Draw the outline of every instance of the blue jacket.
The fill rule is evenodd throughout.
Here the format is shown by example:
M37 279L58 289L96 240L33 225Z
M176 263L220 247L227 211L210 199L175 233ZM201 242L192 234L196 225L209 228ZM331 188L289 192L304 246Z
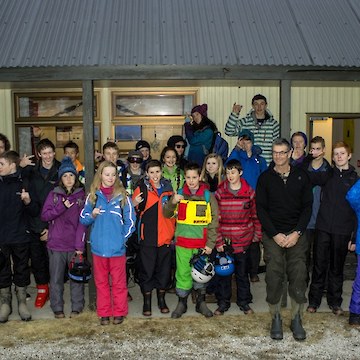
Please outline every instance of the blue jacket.
M127 196L125 206L121 209L121 202L122 198L120 195L113 198L108 202L106 196L99 190L96 192L97 198L95 206L89 201L89 196L87 197L85 205L80 215L80 222L85 225L92 225L90 236L91 250L93 254L103 257L108 257L121 256L125 255L126 249L125 245L127 240L134 231L135 227L136 214L130 198ZM94 207L101 208L101 213L95 218L91 217Z
M229 156L226 162L233 159L237 160L241 163L243 170L243 174L242 176L247 182L255 191L259 175L267 169L267 164L265 158L259 155L263 152L260 147L256 145L252 145L252 156L248 158L246 151L243 150L236 146L232 151Z
M360 255L360 225L359 227L360 220L360 180L358 180L350 189L347 193L346 196L346 200L349 202L357 217L357 222L356 241L356 253Z

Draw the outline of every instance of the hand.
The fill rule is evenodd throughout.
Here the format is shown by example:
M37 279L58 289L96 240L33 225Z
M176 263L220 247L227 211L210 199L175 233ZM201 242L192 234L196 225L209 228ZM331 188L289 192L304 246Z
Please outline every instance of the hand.
M232 112L238 114L240 114L241 110L243 106L238 104L236 104L236 101L233 105Z
M352 252L354 252L356 248L356 244L351 242L352 241L349 241L348 246L348 250Z
M63 202L64 206L68 209L72 207L74 204L75 203L69 203L71 202L67 199L65 200L64 198Z
M32 160L33 157L34 159L34 155L29 155L28 157L26 153L25 153L22 158L19 165L22 169L23 168L29 165L34 166L35 166L35 164Z
M225 252L224 251L224 246L222 245L220 246L219 246L216 248L219 253Z
M286 243L284 247L287 248L288 248L292 247L296 245L300 236L296 231L295 231L290 234L286 236Z
M133 201L133 205L136 206L142 202L144 200L142 196L143 194L142 192L138 194Z
M75 251L76 255L82 255L83 253L83 251L77 250Z
M175 192L172 198L172 202L173 204L177 204L179 202L184 199L184 196Z
M20 195L22 201L23 201L25 205L29 205L31 201L31 199L29 193L24 190L26 189L22 189L22 191Z
M273 237L273 239L277 244L277 245L281 247L285 247L286 241L287 243L286 235L282 233L279 233Z
M204 252L206 255L210 255L212 253L212 249L210 247L206 246L205 245Z
M98 207L100 208L95 207L92 212L92 217L95 218L99 215L101 215L101 212L103 212L103 210L101 210L101 206Z
M43 241L47 241L48 239L48 229L44 229L40 235L40 240Z
M245 141L242 137L240 138L239 138L236 144L236 146L240 148L242 150L244 150L244 141Z

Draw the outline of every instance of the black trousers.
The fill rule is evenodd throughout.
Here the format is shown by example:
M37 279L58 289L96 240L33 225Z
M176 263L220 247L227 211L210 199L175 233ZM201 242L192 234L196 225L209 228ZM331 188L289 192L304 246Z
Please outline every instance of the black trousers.
M327 301L329 306L341 306L342 302L342 295L344 275L344 267L345 261L348 251L348 244L351 239L351 235L344 235L332 234L318 230L316 232L317 237L314 243L314 249L313 258L314 262L309 294L309 303L311 306L320 307L322 296L327 283ZM328 276L328 280L326 281L327 276Z
M35 233L31 233L30 253L31 269L35 279L36 284L48 284L50 279L49 272L49 265L48 254L46 245L46 241L40 241L40 235Z
M248 266L247 268L249 254L246 250L245 252L233 254L234 259L235 271L235 276L237 291L237 305L242 306L246 305L252 302L252 295L250 289L250 284L248 276ZM232 293L232 276L227 276L223 277L215 275L217 278L215 295L219 306L224 306L228 309L230 306L231 299Z
M140 247L140 266L139 279L140 287L143 293L150 292L154 289L166 289L169 283L170 278L171 264L171 252L170 245L164 245L160 247L144 246L141 242Z
M30 284L29 253L30 243L23 243L25 244L3 245L0 246L2 254L1 256L3 264L0 268L0 288L5 288L10 287L13 283L19 287L24 287Z
M250 246L247 251L249 252L248 261L248 270L250 277L255 277L258 273L259 266L261 255L260 246L260 242L252 242Z

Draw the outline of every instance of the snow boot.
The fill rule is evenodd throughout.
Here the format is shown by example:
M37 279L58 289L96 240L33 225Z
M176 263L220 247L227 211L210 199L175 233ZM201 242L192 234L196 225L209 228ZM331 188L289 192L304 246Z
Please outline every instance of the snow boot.
M206 289L199 289L195 292L197 293L196 302L196 312L200 313L206 317L208 318L213 316L213 312L208 308L205 299L206 293Z
M42 308L45 304L46 302L49 298L49 288L48 284L41 284L37 285L37 296L35 302L35 307L38 308Z
M165 301L165 290L161 290L157 289L157 292L158 306L160 310L160 312L164 314L169 313L169 309Z
M183 314L187 312L187 300L188 296L184 297L177 296L179 300L176 309L172 312L171 317L171 318L175 319L180 318Z
M143 315L146 316L151 316L152 314L152 305L151 307L152 293L150 292L145 292L147 293L143 293L144 302L143 303Z
M27 288L25 287L16 287L15 290L17 296L18 304L18 310L20 317L22 321L30 321L31 319L31 315L27 307L26 300L26 292Z
M12 298L11 287L6 287L8 288L1 288L0 291L0 323L6 323L12 311Z

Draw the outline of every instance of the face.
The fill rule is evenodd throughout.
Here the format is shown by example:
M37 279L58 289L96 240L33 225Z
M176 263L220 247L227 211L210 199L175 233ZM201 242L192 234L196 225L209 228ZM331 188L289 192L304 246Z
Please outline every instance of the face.
M15 163L11 163L7 160L3 158L0 158L0 176L6 176L12 174L16 172L16 165Z
M250 140L245 140L244 138L243 143L243 145L244 151L248 152L251 151L252 147L252 141Z
M116 165L118 158L118 150L114 148L106 148L104 151L103 155L105 160L111 162Z
M342 169L347 169L349 164L349 160L351 159L351 153L349 154L345 148L346 147L338 147L340 148L335 148L333 151L333 160L337 168Z
M205 167L207 172L211 175L213 175L217 174L218 170L219 170L219 166L218 162L216 158L208 158L206 162L206 163Z
M231 185L239 185L241 176L242 175L242 171L239 172L238 169L234 168L230 169L226 169L226 175L227 179Z
M175 152L172 150L167 150L165 154L163 160L164 164L168 167L170 168L175 166L176 164L177 158Z
M55 152L51 147L47 147L47 148L41 150L38 154L41 159L42 163L42 166L47 169L49 169L52 167L55 157Z
M150 151L149 149L145 147L146 148L142 148L139 150L142 154L143 155L143 159L144 161L148 159L150 155Z
M3 141L1 139L0 142L0 154L3 154L5 151L5 145Z
M255 100L252 105L252 106L255 111L256 115L264 115L266 110L267 106L266 102L264 100L260 99L261 100Z
M162 171L160 167L156 166L154 167L150 167L147 172L147 175L152 182L153 182L156 187L160 185L160 181L162 176Z
M78 151L77 153L76 149L72 148L65 148L64 153L64 155L70 157L73 163L74 163L78 156Z
M310 154L312 154L313 158L317 159L318 158L323 157L325 153L325 148L321 146L323 145L320 143L311 143L310 146Z
M287 146L285 145L274 145L272 151L272 157L274 162L276 166L284 166L288 164L289 163L289 159L291 155L291 151L289 151Z
M111 187L114 185L116 178L117 175L116 170L115 168L111 166L112 167L105 167L102 172L101 177L102 186L106 188Z
M185 145L184 142L180 141L175 144L175 149L180 157L184 154L185 149Z
M202 119L202 115L198 112L194 112L193 114L192 112L192 117L195 123L200 124L200 123Z
M138 159L140 160L132 161L135 159L131 160L127 160L129 161L129 166L132 172L134 173L138 171L141 167L142 160L139 157Z
M63 174L61 178L63 184L67 190L71 190L73 187L75 183L76 177L75 179L75 175L71 172L67 172Z
M297 135L293 137L292 141L292 145L294 149L295 150L299 150L303 151L305 148L305 143L304 139L301 135Z
M185 174L185 181L189 189L196 190L199 188L200 180L200 176L197 170L187 170Z

